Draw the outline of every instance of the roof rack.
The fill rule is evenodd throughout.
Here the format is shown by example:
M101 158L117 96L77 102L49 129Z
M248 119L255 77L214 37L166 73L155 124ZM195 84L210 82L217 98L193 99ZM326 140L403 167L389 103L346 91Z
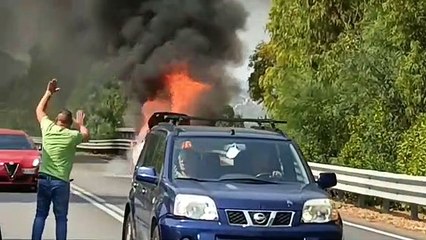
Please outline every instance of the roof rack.
M265 124L270 124L271 128L276 128L276 124L280 123L284 124L288 122L281 120L265 119L245 118L206 118L189 116L188 118L191 120L202 121L206 121L214 123L221 122L240 123L244 123L248 122L253 123L257 123L259 127L262 127L264 123Z
M175 125L191 125L191 120L200 121L205 121L209 123L208 125L215 126L219 122L240 123L244 123L248 122L253 123L257 123L259 126L252 126L253 129L271 130L279 133L286 136L287 135L276 127L276 124L284 124L288 121L268 119L242 118L206 118L186 115L186 114L170 112L155 112L150 118L148 122L149 129L162 122L166 122ZM267 127L263 124L268 124L271 126Z
M150 129L162 122L166 123L170 123L174 125L190 125L190 119L188 119L189 116L185 114L180 113L168 112L156 112L149 118L148 123L149 130Z

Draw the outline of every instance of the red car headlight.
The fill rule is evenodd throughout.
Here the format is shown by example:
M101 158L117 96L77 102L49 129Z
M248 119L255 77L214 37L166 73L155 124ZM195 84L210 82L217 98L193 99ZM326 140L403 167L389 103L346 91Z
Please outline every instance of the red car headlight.
M35 167L39 166L40 162L40 160L41 159L37 158L33 160L32 165L34 167Z

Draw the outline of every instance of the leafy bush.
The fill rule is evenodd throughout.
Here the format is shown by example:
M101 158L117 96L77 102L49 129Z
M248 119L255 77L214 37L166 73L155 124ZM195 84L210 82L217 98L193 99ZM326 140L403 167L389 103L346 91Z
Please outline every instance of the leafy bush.
M397 164L397 169L399 173L403 173L411 175L426 176L426 114L422 114L415 123L412 127L403 134L401 142L398 147Z
M127 106L128 101L122 91L122 83L116 80L112 80L107 82L100 88L94 89L92 94L89 97L85 105L85 109L87 113L87 125L90 130L93 139L98 139L115 138L115 129L123 126L123 116Z
M412 174L426 175L423 158L423 129L422 114L426 114L426 23L426 1L390 0L346 1L342 0L324 1L274 1L271 8L267 28L270 34L270 41L259 44L251 58L251 66L255 69L249 79L250 94L254 100L262 102L272 117L288 120L285 130L299 142L309 161L332 163L346 166Z

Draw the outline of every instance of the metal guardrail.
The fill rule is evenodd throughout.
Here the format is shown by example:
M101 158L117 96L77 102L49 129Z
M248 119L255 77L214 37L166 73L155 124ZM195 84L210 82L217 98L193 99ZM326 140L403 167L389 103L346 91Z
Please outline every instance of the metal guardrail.
M315 175L321 172L332 172L336 173L338 180L338 184L333 188L340 190L346 191L363 195L374 196L406 203L413 203L426 206L426 177L413 176L383 172L371 170L356 169L352 168L314 163L309 163L312 171Z
M364 206L365 196L377 197L383 199L382 209L385 213L389 211L389 205L390 201L409 204L411 209L411 219L418 219L418 214L419 206L426 206L426 177L418 176L414 176L369 170L315 163L310 162L309 165L314 175L317 176L322 172L335 172L339 183L332 189L358 194L358 206L362 207Z
M107 139L103 140L90 140L89 142L85 142L78 145L77 148L80 150L104 151L109 150L129 150L132 142L134 142L133 140L129 139ZM41 145L42 141L41 137L31 137L36 145Z
M389 211L389 202L392 201L410 204L411 208L411 217L418 220L418 206L426 206L426 177L390 173L370 170L360 169L309 162L309 165L314 175L318 177L321 172L335 172L339 183L333 188L334 190L353 193L358 195L358 206L363 207L366 195L383 199L383 204L382 208L385 212ZM133 140L129 139L109 139L105 140L90 140L89 142L78 145L78 149L95 151L118 150L130 150ZM33 141L37 144L41 144L41 138L33 137Z

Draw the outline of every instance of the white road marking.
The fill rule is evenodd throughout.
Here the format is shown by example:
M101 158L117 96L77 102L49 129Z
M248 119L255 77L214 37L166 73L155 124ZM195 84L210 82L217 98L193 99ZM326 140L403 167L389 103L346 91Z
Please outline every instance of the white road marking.
M133 176L130 174L104 174L105 177L120 178L124 178L131 179Z
M108 203L103 199L84 189L74 184L71 184L73 194L75 194L82 198L112 217L117 220L121 223L123 223L124 215L124 211L116 206ZM365 226L345 221L343 221L344 225L360 229L378 234L393 238L400 240L417 240L415 239L409 238L391 233L379 230Z
M401 240L417 240L415 239L409 238L391 233L379 230L365 226L345 221L343 221L344 225L345 225L356 228L371 232L389 237Z
M72 192L74 194L82 198L99 209L103 211L115 219L122 223L123 223L124 215L124 211L117 207L113 205L108 203L104 200L100 198L86 190L74 184L71 184Z

